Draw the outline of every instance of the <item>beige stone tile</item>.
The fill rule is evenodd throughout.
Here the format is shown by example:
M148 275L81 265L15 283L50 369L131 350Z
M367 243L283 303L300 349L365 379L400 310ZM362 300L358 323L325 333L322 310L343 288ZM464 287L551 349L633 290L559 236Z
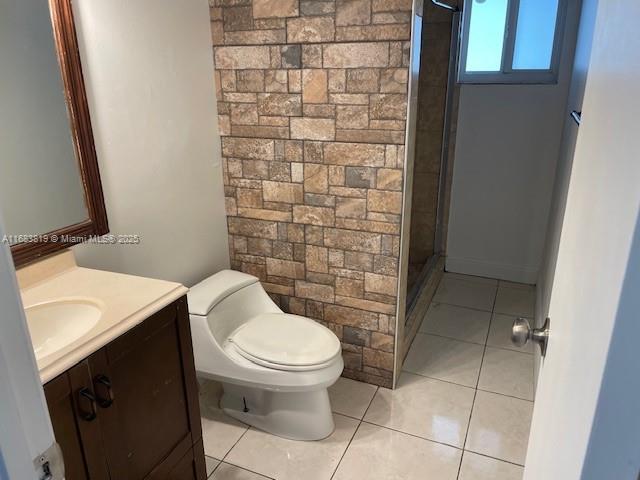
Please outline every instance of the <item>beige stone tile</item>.
M423 480L427 478L442 480L456 480L462 452L458 449L373 425L362 423L358 430L333 478L335 480L354 480L358 479L379 480L399 479L406 480Z
M265 69L270 67L270 54L269 47L263 46L229 46L225 47L217 47L214 49L215 67L218 69Z
M259 93L257 97L258 114L262 115L273 116L282 116L301 115L302 111L301 94L273 93Z
M402 24L376 25L336 27L336 41L370 41L393 40L408 40L410 37L410 24L406 23Z
M302 71L302 99L304 103L325 103L328 101L327 70L318 69L306 69Z
M206 455L212 457L219 459L223 458L248 428L246 425L226 415L219 408L219 403L222 392L221 386L218 382L204 381L200 388L200 396L199 396L201 416L204 450Z
M477 391L465 447L468 450L524 466L533 406L533 402L482 391Z
M462 448L463 446L475 393L474 389L403 372L395 390L379 389L365 417L365 421L457 447Z
M382 42L377 43L337 43L329 45L325 45L323 49L323 64L325 68L342 68L385 67L389 65L389 44Z
M334 229L328 228L324 230L324 238L325 246L339 248L349 251L357 251L369 253L379 253L381 248L381 235L376 233L351 231L352 230Z
M491 312L496 295L497 287L496 283L472 280L455 276L445 276L440 283L433 299L434 302L443 303L477 309Z
M274 156L274 140L266 139L252 139L225 137L221 139L222 147L222 152L224 156L258 160L273 160Z
M330 16L324 16L322 17L308 17L292 18L287 20L287 43L311 43L330 42L334 40L335 34L334 18Z
M326 285L297 280L295 283L295 293L297 297L324 302L333 303L334 301L334 287Z
M364 105L338 105L336 109L336 128L349 128L353 129L362 128L367 128L369 124L368 112L369 110L368 106Z
M268 477L241 468L230 464L222 462L218 467L210 478L212 480L266 480Z
M334 415L336 428L332 434L324 440L309 442L289 440L260 431L252 429L248 431L229 453L225 460L232 464L281 480L326 480L330 478L344 452L358 425L358 420L339 415Z
M370 97L371 106L370 104L371 116L372 119L392 119L405 120L406 118L407 96L403 94L372 94Z
M402 205L402 193L398 192L385 191L381 190L369 190L367 194L367 206L368 210L374 212L393 213L397 214L401 213Z
M364 415L378 387L373 385L341 377L328 389L333 412L355 418L361 419Z
M335 137L335 119L296 117L291 117L290 122L291 138L295 139L314 140L332 141Z
M253 0L253 17L257 19L260 18L278 18L296 16L299 14L298 4L298 0Z
M350 69L346 71L346 91L350 93L377 93L379 88L379 73L378 69L366 68L361 68L357 69Z
M432 303L429 308L419 330L420 332L433 334L464 341L481 344L485 343L490 324L491 314L488 312L445 304L436 303Z
M396 295L397 291L397 277L393 276L376 274L374 273L365 272L365 291L382 294L391 295Z
M465 451L463 457L458 480L521 480L523 473L523 467L488 457Z
M336 25L340 26L355 25L365 25L370 23L371 17L371 4L370 0L337 0L336 5Z
M512 326L517 317L510 315L498 314L494 313L492 317L491 324L487 341L487 345L489 346L507 349L530 354L534 353L534 344L529 342L522 347L515 346L512 342L511 339ZM533 319L528 320L533 323Z
M293 221L296 223L300 223L321 226L333 226L335 222L335 211L333 208L325 207L320 207L304 205L293 205Z
M484 355L478 387L480 389L533 401L534 393L534 359L533 355L497 348L487 347Z
M426 334L418 333L408 354L403 367L405 371L462 385L475 388L479 375L484 347L480 345Z
M345 325L372 330L378 330L378 316L376 313L363 311L353 308L337 305L325 305L324 315L325 321L332 322L341 325Z
M499 313L527 317L533 317L535 308L535 290L520 287L504 286L500 285L498 289L497 296L494 309L495 313Z

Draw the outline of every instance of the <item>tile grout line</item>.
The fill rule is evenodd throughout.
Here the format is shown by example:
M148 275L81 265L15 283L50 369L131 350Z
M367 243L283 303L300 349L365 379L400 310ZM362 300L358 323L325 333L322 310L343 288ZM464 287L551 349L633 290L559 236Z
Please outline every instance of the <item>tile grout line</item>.
M372 403L380 388L381 387L377 386L375 391L370 400L356 428L353 434L350 438L348 443L337 464L330 478L332 480L337 472L341 463L358 431L363 422L363 420L367 413ZM352 418L351 416L347 418Z
M417 331L416 334L433 336L450 340L452 340L468 344L481 346L514 352L515 353L519 353L527 355L534 355L532 353L516 350L513 348L509 348L486 344L487 340L486 338L484 343L471 342L467 340L462 340L458 338L450 337L443 335L429 332L425 332ZM489 330L486 335L489 336Z
M511 461L496 457L482 453L471 450L463 450L466 452L472 453L476 455L491 459L508 464L524 468L524 465Z
M478 372L478 377L476 382L476 386L474 390L474 396L471 409L469 415L469 419L467 425L464 442L463 443L463 451L458 469L458 473L456 478L459 479L460 474L462 466L462 462L464 457L464 453L466 450L466 443L468 439L469 433L477 396L479 383L485 356L487 346L486 341L488 340L488 336L491 329L491 325L493 320L494 311L497 299L499 284L498 284L495 292L492 307L491 315L489 323L489 327L487 332L487 336L483 350L482 358L480 364L480 368Z
M242 434L234 444L228 450L220 461L221 463L226 459L229 454L235 447L246 434L249 430L252 427L248 426Z
M452 448L453 448L462 452L464 448L447 443L418 435L394 428L388 426L382 425L377 424L370 421L363 420L362 423L398 433L420 439L431 443L435 443Z
M230 465L244 471L246 471L267 479L272 480L276 480L272 477L268 476L263 473L249 469L245 467L240 466L230 462L222 462L221 460L220 465L223 463L227 465Z

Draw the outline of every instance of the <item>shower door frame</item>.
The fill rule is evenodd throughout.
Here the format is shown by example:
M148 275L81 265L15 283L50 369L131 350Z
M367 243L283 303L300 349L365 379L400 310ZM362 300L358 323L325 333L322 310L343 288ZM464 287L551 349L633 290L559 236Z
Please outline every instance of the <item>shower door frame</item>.
M405 147L402 215L399 271L397 289L394 353L394 368L393 387L395 388L408 346L414 338L406 338L406 320L410 313L406 306L409 243L415 150L415 140L417 109L417 92L420 60L423 10L423 0L413 0L410 60L410 76L408 90L407 120L405 134ZM436 216L436 228L434 242L434 253L427 263L428 267L422 285L438 264L444 245L443 229L445 220L444 213L448 175L448 143L450 138L451 108L453 98L458 58L458 50L461 18L459 11L454 11L452 21L452 29L447 88L447 96L445 102L445 120L446 124L443 128L443 147L441 151L441 165L438 185L439 189ZM416 42L416 30L419 30L420 40ZM447 143L446 152L444 146L445 139Z
M445 249L443 232L446 218L445 211L447 199L447 191L449 176L449 157L451 133L452 109L456 86L459 47L460 41L460 30L462 26L461 11L454 11L452 17L449 58L443 125L437 200L436 207L436 217L434 237L434 251L423 267L413 288L407 294L407 299L405 300L406 320L411 312L424 286L437 264L440 257Z

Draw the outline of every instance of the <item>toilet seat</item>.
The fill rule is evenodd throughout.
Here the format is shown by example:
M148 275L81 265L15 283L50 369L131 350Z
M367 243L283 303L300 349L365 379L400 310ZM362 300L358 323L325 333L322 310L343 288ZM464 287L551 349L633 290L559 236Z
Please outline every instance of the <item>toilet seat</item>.
M327 328L308 318L284 313L266 313L255 316L239 327L229 336L228 341L241 356L254 363L269 368L290 371L303 371L314 370L326 367L341 353L341 346L337 337Z

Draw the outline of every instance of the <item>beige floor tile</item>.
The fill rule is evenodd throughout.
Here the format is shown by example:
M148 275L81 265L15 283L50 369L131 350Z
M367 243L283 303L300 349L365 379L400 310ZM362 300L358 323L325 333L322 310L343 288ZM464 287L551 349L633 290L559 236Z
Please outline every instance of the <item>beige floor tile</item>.
M377 390L376 386L346 378L340 377L337 382L328 389L333 412L360 419L364 416L365 412Z
M502 287L514 288L518 288L526 290L533 291L536 289L535 285L513 282L502 280L499 281L499 286Z
M511 332L513 323L517 316L500 314L493 314L487 340L487 345L490 346L512 350L524 353L532 354L534 346L533 343L529 342L522 347L515 346L511 341ZM532 319L528 320L533 323Z
M327 480L331 477L358 425L358 421L354 419L340 415L334 415L336 429L330 437L320 441L295 441L286 439L253 429L249 430L235 446L224 460L230 463L279 480Z
M528 317L533 317L535 308L535 289L518 288L502 286L499 286L494 311L496 313L500 313Z
M468 281L471 281L479 283L483 283L489 285L497 286L500 282L498 280L486 277L481 277L479 276L462 274L450 272L445 272L443 278L451 278Z
M449 480L455 480L460 462L461 450L380 427L364 423L359 428L332 480L422 480L426 479Z
M379 389L365 417L365 421L461 448L463 446L475 393L474 389L403 372L395 390Z
M532 402L478 390L475 401L465 447L467 450L510 462L523 465L525 460L533 406Z
M534 359L533 355L497 348L487 347L483 359L478 388L480 389L533 401L534 389Z
M205 454L218 459L222 459L244 433L248 427L244 424L226 415L218 408L220 396L222 391L220 385L216 382L207 382L200 385L200 405L203 436L203 442Z
M476 387L481 364L484 346L437 336L418 333L410 349L403 367L405 371L459 384L470 387Z
M440 303L444 303L487 311L492 311L497 289L497 285L493 283L470 280L456 276L445 276L440 283L433 299L434 302Z
M523 473L523 467L515 465L491 458L465 451L463 457L458 480L521 480Z
M209 456L205 456L206 473L207 477L209 477L216 467L219 465L220 461L214 458Z
M264 476L238 467L227 463L221 463L210 478L213 480L264 480L269 478Z
M483 311L453 305L436 303L434 302L430 306L419 330L420 332L432 334L474 343L485 344L489 327L491 317L491 313Z

